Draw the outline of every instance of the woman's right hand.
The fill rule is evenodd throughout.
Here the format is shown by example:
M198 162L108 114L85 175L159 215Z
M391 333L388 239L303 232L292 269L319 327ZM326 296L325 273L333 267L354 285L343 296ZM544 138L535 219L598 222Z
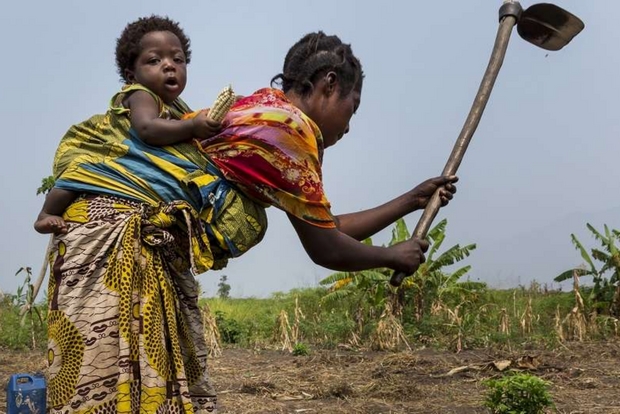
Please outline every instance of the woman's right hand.
M429 248L429 241L413 238L389 247L394 254L394 264L392 267L395 271L402 272L408 276L413 274L425 260L424 254Z

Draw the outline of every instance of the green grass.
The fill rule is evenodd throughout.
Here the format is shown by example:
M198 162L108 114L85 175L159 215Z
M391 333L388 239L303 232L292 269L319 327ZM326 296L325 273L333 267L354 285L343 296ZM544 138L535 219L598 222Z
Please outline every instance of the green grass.
M34 313L34 320L27 315L25 318L20 315L20 305L11 298L5 298L0 304L0 348L4 348L18 350L33 348L33 334L36 349L45 349L47 346L47 325L44 319L42 324ZM45 314L45 306L41 305L36 305L43 317Z
M471 293L445 297L442 303L443 309L434 313L428 312L418 321L410 313L404 312L403 323L405 333L412 344L431 346L442 349L454 349L459 338L464 349L481 347L512 348L527 346L547 348L559 346L555 325L555 315L558 308L563 319L575 305L573 292L545 292L537 288L521 288L498 290L483 288ZM219 330L225 344L247 347L278 346L277 329L278 317L282 311L286 312L290 327L295 324L296 300L302 313L298 324L299 334L295 341L313 347L331 348L349 341L354 333L362 343L368 345L383 309L371 309L368 304L362 303L362 321L355 319L356 311L360 305L353 296L334 303L325 303L320 300L328 292L323 288L308 288L276 293L267 299L247 298L202 298L200 304L207 304L217 321ZM27 317L22 325L19 310L22 302L9 294L0 304L0 348L13 349L32 348L33 331L36 347L43 349L46 345L46 325ZM618 322L609 317L598 316L596 329L589 333L588 340L607 339L617 336ZM532 304L531 332L523 332L520 322L531 298ZM510 332L499 331L503 308L508 318ZM456 311L457 305L460 319L457 323L445 308ZM42 303L36 306L44 315L45 307Z

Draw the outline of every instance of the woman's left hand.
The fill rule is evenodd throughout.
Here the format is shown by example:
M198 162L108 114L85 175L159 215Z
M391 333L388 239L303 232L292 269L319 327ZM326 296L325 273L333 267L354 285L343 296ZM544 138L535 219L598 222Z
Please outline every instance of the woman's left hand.
M413 198L414 202L418 209L425 208L434 193L439 189L440 193L441 206L446 206L453 197L455 192L457 191L455 184L458 180L458 176L441 176L426 180L410 191Z

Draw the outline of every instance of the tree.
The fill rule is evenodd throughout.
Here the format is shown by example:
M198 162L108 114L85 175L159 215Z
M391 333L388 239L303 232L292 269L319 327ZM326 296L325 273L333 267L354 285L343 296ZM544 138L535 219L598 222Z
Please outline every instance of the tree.
M53 176L49 176L42 179L41 185L37 190L37 195L41 194L45 194L49 193L54 186L55 182L55 180Z
M227 299L230 297L230 293L231 287L227 282L228 279L226 275L222 275L218 284L218 289L217 293L219 298L223 299Z

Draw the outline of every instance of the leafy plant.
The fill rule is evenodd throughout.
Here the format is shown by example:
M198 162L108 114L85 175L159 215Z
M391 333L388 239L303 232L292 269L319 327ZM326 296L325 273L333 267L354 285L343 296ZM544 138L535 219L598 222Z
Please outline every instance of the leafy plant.
M28 316L32 322L33 321L36 314L40 323L43 324L43 319L38 309L34 304L35 299L34 294L34 287L31 282L32 278L32 271L30 267L22 267L16 272L16 276L23 272L26 274L23 284L18 287L16 296L17 306L25 306L26 311L22 319L22 326Z
M443 219L429 231L427 237L431 243L425 261L411 278L404 283L404 288L413 293L415 316L418 321L423 317L434 303L440 303L445 295L469 294L469 285L459 283L460 279L470 271L471 266L467 265L458 269L451 273L446 273L444 269L467 258L472 251L476 249L476 244L469 244L462 247L457 244L444 251L439 253L446 236L447 219Z
M471 270L469 265L448 274L443 271L444 268L464 259L477 247L474 243L461 247L458 243L436 257L444 240L447 222L446 218L431 229L428 234L431 245L426 256L426 261L411 278L406 278L400 292L407 290L416 290L417 304L420 308L421 316L425 303L423 296L437 298L446 293L459 290L458 281ZM337 272L318 282L322 285L330 285L328 294L323 298L323 302L336 302L352 295L359 295L359 301L368 303L371 307L376 309L385 307L385 298L393 291L388 282L393 272L389 269L383 268L358 272ZM403 219L398 219L392 231L392 236L389 246L400 243L410 238L410 234ZM368 238L363 242L372 246L372 239ZM397 293L402 306L402 294Z
M223 312L219 311L215 311L215 317L216 323L222 339L225 343L234 344L239 343L243 333L242 326L234 319L230 318L226 318L226 316Z
M41 194L45 194L49 193L54 186L55 182L55 180L53 176L49 176L42 179L41 185L37 190L37 195Z
M620 240L620 231L604 226L604 233L600 232L588 223L587 227L595 239L601 243L602 249L592 247L591 255L573 233L571 236L571 240L585 262L585 266L567 270L556 277L554 281L559 282L571 279L575 275L582 277L586 276L592 277L593 287L585 298L597 312L606 311L615 316L620 316L620 249L615 243ZM600 269L595 265L595 261L602 263ZM611 277L605 276L611 272Z
M552 399L548 391L549 383L538 377L525 373L521 373L507 376L499 379L490 379L483 382L489 389L485 402L485 406L489 407L493 414L537 414L544 413L544 410L554 406Z
M306 356L310 354L310 350L308 346L305 344L301 342L294 344L292 351L292 355L297 356Z
M45 318L41 311L34 303L33 286L31 282L32 278L31 267L22 267L16 273L16 277L25 274L24 283L18 287L16 294L10 295L0 301L0 347L6 346L13 349L29 347L34 350L44 341L46 330ZM22 314L19 309L25 309Z

